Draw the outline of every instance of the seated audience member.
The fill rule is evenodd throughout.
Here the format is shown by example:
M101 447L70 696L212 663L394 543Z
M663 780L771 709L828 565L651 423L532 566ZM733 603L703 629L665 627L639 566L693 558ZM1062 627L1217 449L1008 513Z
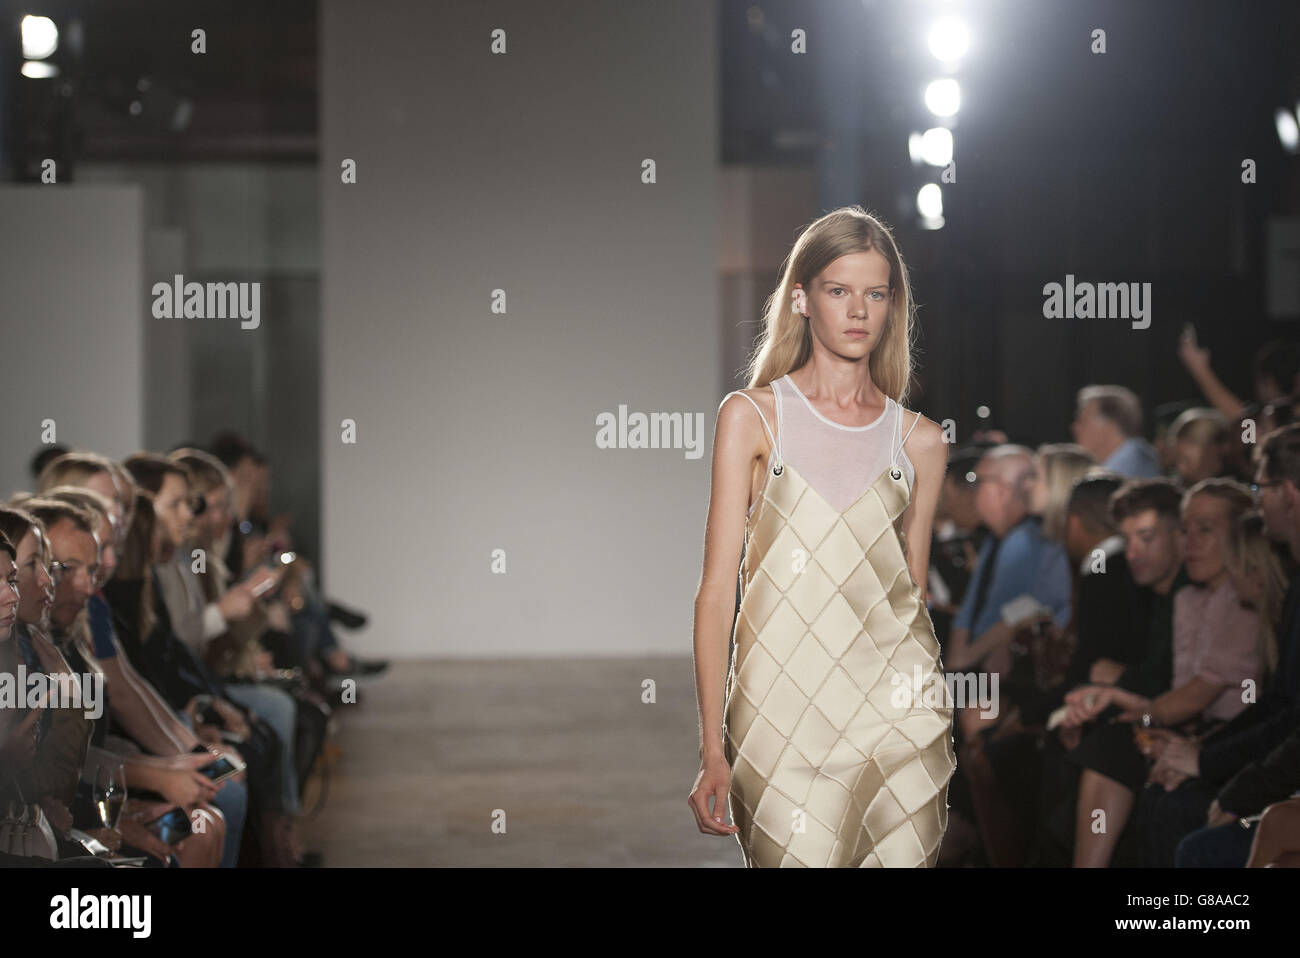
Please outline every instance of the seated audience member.
M1237 522L1255 503L1249 488L1231 480L1209 479L1189 489L1182 500L1183 562L1193 584L1180 590L1175 598L1172 688L1153 698L1132 693L1112 685L1086 686L1067 694L1067 724L1079 725L1092 720L1113 704L1122 710L1114 721L1097 724L1067 758L1081 768L1076 814L1075 867L1106 867L1130 818L1137 795L1147 781L1149 769L1141 746L1135 740L1135 722L1143 734L1151 725L1178 729L1185 734L1204 735L1233 717L1245 707L1243 690L1260 680L1269 656L1262 643L1271 641L1271 630L1261 628L1259 613L1242 605L1242 595L1233 583L1227 555ZM1098 811L1104 812L1105 828L1095 829Z
M1200 741L1160 730L1154 737L1153 753L1159 756L1152 774L1164 787L1145 791L1139 804L1144 863L1165 868L1174 863L1177 844L1194 829L1207 824L1207 814L1237 813L1233 818L1252 815L1260 809L1242 810L1224 801L1224 785L1243 772L1244 792L1257 796L1253 805L1276 794L1251 787L1260 780L1259 770L1244 771L1268 758L1300 725L1300 435L1298 424L1266 436L1260 448L1256 479L1264 535L1287 548L1283 574L1288 584L1276 615L1276 664L1256 699L1225 726ZM1266 618L1274 615L1278 585L1266 556L1247 525L1240 557L1231 556L1243 580L1252 578L1265 586L1257 596ZM1230 857L1245 855L1241 843L1229 843ZM1268 571L1249 570L1251 555L1257 556L1253 564ZM1240 795L1229 801L1245 805Z
M167 458L186 472L195 513L187 547L176 550L173 560L157 565L171 621L188 620L191 635L185 641L220 678L227 695L269 721L280 736L284 750L285 784L284 811L292 816L299 811L298 766L306 770L325 737L329 712L320 701L303 701L304 714L300 714L296 695L310 696L305 690L293 693L269 683L272 662L259 643L275 618L283 635L291 628L284 602L274 599L272 589L279 584L287 570L258 569L242 582L231 587L222 557L231 526L230 497L232 490L228 473L221 462L203 451L181 448ZM205 570L198 574L190 561L190 545L203 552ZM295 745L301 738L313 752L295 767ZM299 723L313 723L309 734L298 729Z
M30 514L17 509L0 507L0 534L17 544L15 578L19 599L14 611L13 637L18 661L25 665L28 674L67 675L68 687L80 691L80 683L59 651L45 635L47 610L54 600L53 581L48 572L48 548L42 523ZM87 709L72 703L48 702L39 712L39 737L30 766L17 776L21 792L32 804L39 804L56 833L65 836L71 825L71 807L84 764L91 734L91 721L85 717ZM95 837L110 845L118 843L102 829Z
M160 456L141 452L126 459L125 466L140 489L135 525L129 534L123 570L109 595L113 610L113 625L133 663L155 685L169 706L184 716L201 736L214 742L233 737L249 764L249 779L262 855L268 864L287 868L310 860L297 848L293 817L298 808L299 774L292 745L286 748L276 721L293 742L297 734L294 708L278 708L288 698L281 689L269 687L237 696L213 675L196 653L176 636L166 596L165 581L179 582L182 589L201 598L200 586L188 580L189 566L180 577L169 579L160 572L188 537L192 519L184 470ZM257 708L250 708L238 699L258 699ZM190 619L202 628L202 612ZM156 500L151 486L162 495Z
M1158 477L1161 473L1158 455L1153 446L1142 437L1142 407L1136 395L1129 389L1116 385L1089 385L1078 391L1076 414L1071 427L1075 441L1093 455L1104 469L1130 477Z
M91 744L72 806L72 825L83 829L98 827L89 788L97 764L108 762L124 766L128 788L149 790L170 804L144 803L138 794L129 798L119 828L125 840L134 844L140 836L134 826L179 804L191 815L201 811L214 826L203 834L193 835L167 850L183 865L199 866L218 862L228 830L226 817L206 803L227 807L238 822L242 821L243 783L231 780L218 790L196 770L215 756L181 756L169 761L120 750L120 741L111 735L112 717L143 729L157 721L146 706L133 711L122 707L123 694L129 691L106 675L104 715L92 725ZM99 586L102 568L96 532L107 530L107 515L97 515L60 498L21 498L21 508L43 524L50 549L54 596L49 611L50 636L75 674L86 675L103 671L92 667L87 602ZM158 847L145 839L137 847L154 855Z
M1194 400L1181 400L1172 402L1161 403L1156 406L1152 414L1152 444L1156 451L1161 475L1170 476L1175 475L1175 466L1176 450L1171 431L1173 425L1180 415L1190 409L1196 408L1201 404Z
M962 755L971 778L974 801L989 862L996 867L1020 867L1025 863L1040 815L1040 782L1048 755L1057 760L1062 752L1055 733L1043 728L1049 714L1062 704L1065 692L1088 681L1089 667L1106 654L1121 659L1139 655L1144 648L1144 599L1126 564L1122 542L1109 511L1110 496L1122 485L1119 476L1095 474L1075 481L1066 504L1065 546L1076 575L1070 623L1064 631L1048 622L1042 640L1030 649L1027 657L1033 660L1034 688L1016 689L1011 696L1012 705L993 732L978 736L965 746ZM1065 665L1058 661L1060 652L1070 654Z
M975 504L975 470L982 453L978 447L970 446L953 450L938 499L930 554L931 560L927 578L927 599L937 638L945 655L949 644L952 623L975 567L978 551L988 530L982 526Z
M1174 448L1174 472L1183 486L1188 488L1204 479L1218 477L1244 479L1249 478L1232 458L1231 434L1226 420L1217 410L1198 406L1181 414L1171 427L1170 433Z
M312 564L299 554L295 567L298 574L286 580L280 594L290 608L295 642L289 645L277 643L272 650L278 668L301 668L319 692L325 692L332 677L377 675L387 669L387 661L355 659L341 647L330 625L333 620L356 629L365 623L365 617L323 598L315 588ZM267 458L236 434L227 432L215 437L210 451L225 465L233 481L235 522L225 560L229 573L236 578L279 553L292 549L288 516L270 516L271 472Z
M1051 611L1061 627L1069 615L1070 570L1063 546L1042 536L1040 518L1029 511L1034 473L1033 452L1023 446L1000 444L986 451L975 466L975 505L981 521L988 531L953 625L944 665L949 672L979 669L997 673L1011 663L1007 649L1021 621L1007 621L1002 606L1027 595ZM951 840L941 860L946 865L964 860L977 844L968 780L960 763L949 784ZM958 751L985 726L997 720L984 717L976 705L956 709L955 747Z
M1033 455L1026 447L1004 444L987 451L976 468L976 503L981 519L991 533L981 550L976 568L954 623L950 653L944 664L950 672L982 667L998 673L1011 662L1007 648L1018 622L1005 621L1004 605L1026 595L1048 610L1058 626L1064 627L1068 618L1071 584L1070 566L1063 546L1043 536L1041 519L1030 512L1034 472ZM975 734L983 720L975 707L960 709L960 724L967 736Z
M1071 443L1047 443L1039 446L1033 457L1034 475L1029 481L1030 501L1029 512L1041 519L1042 534L1049 540L1065 545L1068 501L1075 483L1097 467L1095 457L1081 446Z

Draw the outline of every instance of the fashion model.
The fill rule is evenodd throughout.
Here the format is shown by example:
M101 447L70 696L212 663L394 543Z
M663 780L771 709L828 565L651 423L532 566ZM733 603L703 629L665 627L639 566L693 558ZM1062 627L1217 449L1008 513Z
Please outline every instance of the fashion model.
M856 205L831 212L807 226L787 258L778 288L767 304L763 330L749 367L749 388L725 396L718 410L702 578L695 609L694 652L700 714L701 768L688 801L702 833L737 838L747 867L933 867L947 824L947 789L955 766L951 707L925 593L932 523L949 452L938 424L903 407L912 370L913 307L906 269L887 226ZM742 600L732 630L738 576Z

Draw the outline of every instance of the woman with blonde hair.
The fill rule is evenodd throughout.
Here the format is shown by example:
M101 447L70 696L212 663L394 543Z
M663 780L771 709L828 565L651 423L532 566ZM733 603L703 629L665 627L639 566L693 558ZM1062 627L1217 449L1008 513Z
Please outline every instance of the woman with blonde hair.
M1284 569L1265 531L1262 513L1251 509L1236 522L1228 539L1225 560L1232 582L1245 605L1258 612L1257 650L1263 665L1261 681L1276 670L1278 658L1276 629L1289 583Z
M1095 457L1080 445L1073 443L1045 443L1037 448L1034 458L1034 475L1030 485L1031 499L1029 513L1041 516L1043 536L1058 543L1065 544L1067 509L1072 487L1076 481L1089 473L1097 464Z
M737 837L747 867L911 867L935 865L947 822L947 786L955 767L951 707L925 593L933 516L948 457L939 425L902 407L911 380L914 310L907 270L887 226L857 205L827 213L804 229L787 258L749 366L749 388L727 394L718 410L703 573L695 602L694 645L700 720L700 771L688 801L701 833ZM732 632L738 572L743 594ZM734 825L723 821L729 803Z

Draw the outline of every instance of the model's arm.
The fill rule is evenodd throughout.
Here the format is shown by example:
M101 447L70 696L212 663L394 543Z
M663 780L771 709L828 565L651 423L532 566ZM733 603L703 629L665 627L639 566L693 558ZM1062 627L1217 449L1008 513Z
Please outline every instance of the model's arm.
M764 429L752 404L741 396L732 396L720 406L715 432L710 495L706 524L703 569L694 607L694 656L700 723L700 747L702 761L723 759L722 731L726 672L730 645L730 630L735 614L737 582L748 508L753 465ZM761 446L769 445L764 435Z
M903 448L914 467L914 486L911 501L903 516L902 526L907 546L907 561L913 580L920 588L923 603L926 597L933 522L941 487L946 471L949 451L940 426L923 415L912 429Z

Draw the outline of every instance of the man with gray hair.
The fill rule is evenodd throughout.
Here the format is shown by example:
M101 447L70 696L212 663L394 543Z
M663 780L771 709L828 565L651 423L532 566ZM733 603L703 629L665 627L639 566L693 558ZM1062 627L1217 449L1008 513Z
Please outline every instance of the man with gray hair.
M1104 469L1132 478L1153 478L1162 475L1158 456L1154 447L1141 436L1143 414L1140 399L1130 390L1120 385L1088 385L1077 393L1076 413L1071 428L1075 441L1093 455Z
M945 666L952 671L979 667L991 672L1003 672L1010 666L1009 643L1017 628L1035 619L1051 617L1061 629L1069 622L1071 589L1071 567L1064 546L1043 536L1040 517L1030 513L1031 487L1035 479L1033 452L1022 445L1002 444L987 451L976 464L976 508L982 521L992 534L985 540L959 612L954 620L949 652L945 655ZM973 735L980 725L973 709L962 709L961 721L966 731Z

